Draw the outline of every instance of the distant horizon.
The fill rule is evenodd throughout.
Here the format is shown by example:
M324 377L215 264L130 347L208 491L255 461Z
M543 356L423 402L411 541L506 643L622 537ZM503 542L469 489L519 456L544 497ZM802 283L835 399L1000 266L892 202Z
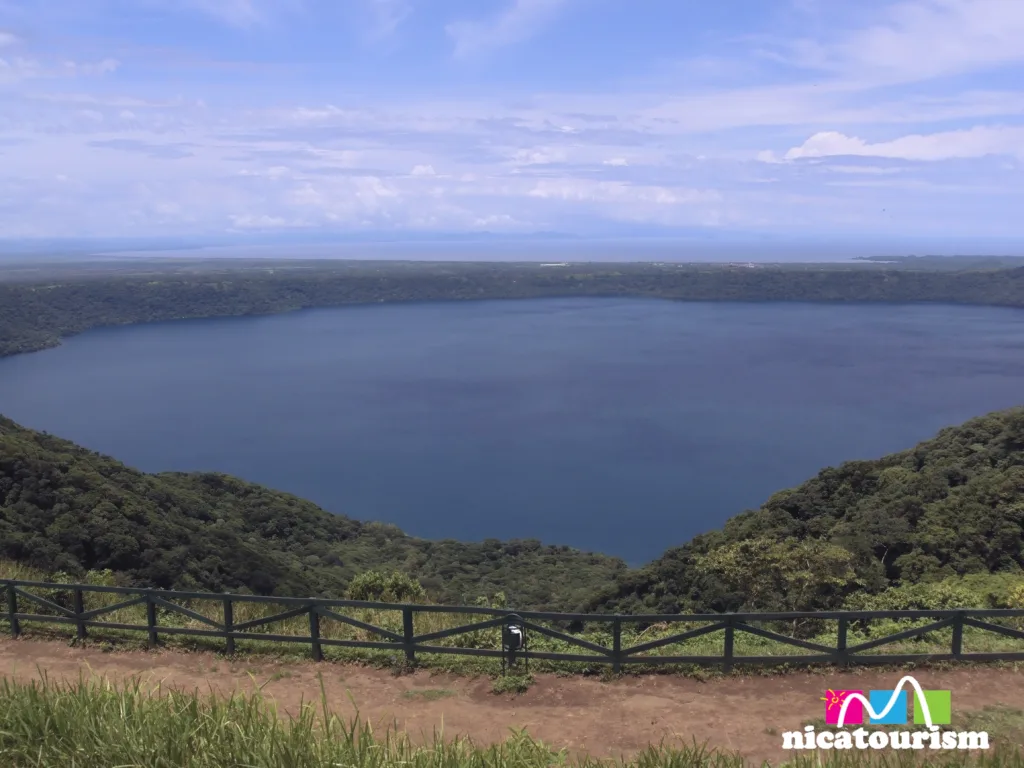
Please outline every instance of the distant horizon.
M263 237L38 238L0 239L0 261L90 260L171 258L301 260L515 261L624 262L716 262L827 263L877 257L929 257L1024 258L1024 240L986 239L957 240L951 239L889 238L884 241L870 238L774 237L753 233L717 233L718 237L672 235L661 233L615 237L588 236L569 233L534 233L523 235L441 233L436 235L398 232L337 235Z

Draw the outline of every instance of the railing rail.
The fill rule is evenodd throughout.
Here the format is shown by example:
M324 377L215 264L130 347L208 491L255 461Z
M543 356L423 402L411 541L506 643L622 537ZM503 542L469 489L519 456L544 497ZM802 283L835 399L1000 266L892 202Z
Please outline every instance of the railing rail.
M19 637L26 623L74 625L77 639L84 640L92 628L146 633L149 647L158 647L161 634L225 639L226 653L234 653L238 639L309 644L312 659L322 661L324 646L394 651L412 662L420 653L502 658L501 649L435 645L436 641L500 626L513 617L530 632L562 641L582 652L524 651L520 656L527 659L608 664L617 672L623 664L717 666L727 671L738 665L893 664L926 661L1024 661L1024 650L975 653L963 652L964 627L1024 641L1024 630L992 623L1001 619L1024 619L1024 609L961 609L739 613L721 614L593 614L523 611L496 608L385 603L335 599L280 597L0 579L0 591L6 595L6 613L0 613L13 637ZM827 620L837 622L835 645L797 638L754 625L767 622L792 622L801 620ZM893 654L865 653L891 643L912 639L951 627L950 652ZM933 620L929 623L850 645L848 636L853 623L882 619ZM723 633L722 653L711 655L643 655L654 650L716 633ZM623 625L704 624L669 635L623 648ZM743 633L809 652L802 655L737 655L736 638ZM542 626L539 622L607 624L612 638L611 648L571 633ZM434 612L478 617L469 624L416 634L416 616ZM402 631L379 626L345 614L345 609L400 612ZM354 627L381 639L351 640L323 636L322 620ZM308 616L308 634L285 634L254 631L273 623ZM235 619L235 607L249 603L281 606L281 612L240 622ZM146 624L129 624L102 620L105 615L144 604ZM216 620L175 601L212 601L222 604L222 619ZM85 610L86 593L115 594L126 598L112 605ZM185 627L159 623L159 611L181 615L203 627ZM70 595L71 608L34 593L33 588ZM27 612L30 605L48 609L49 614Z

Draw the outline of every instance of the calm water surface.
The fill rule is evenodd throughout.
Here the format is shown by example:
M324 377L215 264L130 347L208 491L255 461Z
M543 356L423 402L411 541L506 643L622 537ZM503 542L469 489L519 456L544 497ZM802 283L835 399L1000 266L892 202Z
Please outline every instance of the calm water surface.
M978 307L683 303L609 298L372 306L313 310L282 316L188 321L90 331L56 349L0 360L0 411L24 425L58 434L144 470L218 470L301 495L334 512L395 523L410 533L431 538L531 537L616 554L638 564L835 463L902 450L955 422L1024 401L1024 311Z

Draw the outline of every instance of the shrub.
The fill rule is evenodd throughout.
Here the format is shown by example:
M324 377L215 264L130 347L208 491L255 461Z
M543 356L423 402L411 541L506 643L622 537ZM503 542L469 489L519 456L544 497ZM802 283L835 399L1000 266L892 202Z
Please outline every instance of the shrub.
M378 571L367 571L355 577L346 589L346 598L353 600L395 603L421 603L426 601L426 594L421 584L411 576L398 572L386 573Z
M492 692L496 694L512 693L519 694L526 692L533 683L535 679L530 675L507 674L496 678L492 685Z

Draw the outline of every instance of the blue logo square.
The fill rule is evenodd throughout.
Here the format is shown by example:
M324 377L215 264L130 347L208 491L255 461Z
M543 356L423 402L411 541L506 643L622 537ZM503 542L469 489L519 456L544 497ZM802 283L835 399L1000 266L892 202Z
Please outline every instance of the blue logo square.
M892 690L871 690L869 693L870 715L877 713L881 714L895 694L896 698L891 709L883 717L870 716L870 724L887 724L891 725L906 724L908 720L907 691L902 690L897 694Z

